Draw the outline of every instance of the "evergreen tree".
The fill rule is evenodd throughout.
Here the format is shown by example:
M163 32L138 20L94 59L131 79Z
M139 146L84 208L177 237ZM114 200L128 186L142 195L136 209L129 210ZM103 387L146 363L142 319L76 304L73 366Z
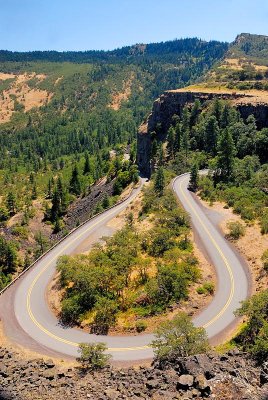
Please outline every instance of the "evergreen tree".
M157 164L159 166L163 166L164 164L164 151L162 142L161 141L159 147L158 151Z
M226 182L230 181L233 175L235 155L236 151L233 139L231 133L229 129L223 130L219 140L218 147L218 152L216 162L217 169L216 173L221 181L226 181Z
M167 150L169 158L172 159L174 158L175 148L175 131L173 127L171 126L168 131L167 140Z
M222 103L217 97L213 104L212 112L212 116L216 116L215 117L218 123L219 124L221 120L222 110Z
M90 162L89 155L86 151L85 156L85 161L83 174L85 175L90 173L91 171Z
M189 110L187 106L186 105L183 109L182 114L182 131L189 130L190 128L190 114Z
M164 191L165 185L164 169L161 167L157 170L154 185L154 190L161 196L162 196Z
M55 221L53 232L53 233L57 234L56 233L60 232L61 228L60 218L59 220L58 216Z
M27 253L24 259L23 268L24 270L28 268L31 264L31 258L29 254L30 253Z
M110 204L110 200L108 195L106 192L102 201L102 207L105 209L109 208Z
M47 198L48 198L50 199L52 195L52 181L49 177L47 189Z
M15 196L13 192L8 192L6 202L6 206L10 214L10 215L14 215L16 211L16 200Z
M189 148L190 130L190 113L187 106L185 106L182 113L182 117L181 132L182 130L181 139L181 146L184 151L185 151L186 157L188 157Z
M53 223L54 222L60 217L61 213L61 199L60 194L57 187L56 189L55 187L52 199L52 205L50 215L50 219Z
M226 103L223 108L222 114L220 120L220 124L219 124L222 129L224 129L228 127L230 123L230 109L228 105Z
M34 175L31 171L29 178L30 183L33 184L35 179L34 180Z
M214 115L210 117L209 117L205 124L204 131L204 144L205 150L213 156L216 156L217 150L217 144L219 132L219 128L217 120L215 116Z
M32 190L32 197L31 195L32 200L38 199L37 198L37 189L36 182L34 182Z
M69 188L70 192L78 196L81 192L81 184L79 176L79 174L78 169L76 164L73 169L71 178Z
M196 125L198 118L199 115L201 110L201 104L199 100L196 100L191 110L190 117L190 125L191 129L194 125Z
M175 127L175 143L174 148L175 152L179 152L181 148L181 139L182 135L181 130L181 126L180 122L177 122L176 126Z
M190 175L189 188L191 191L195 192L197 190L198 186L198 182L199 178L198 173L198 167L196 163L195 162L192 166Z
M181 146L185 153L187 159L188 156L190 144L189 143L189 129L185 129L187 130L183 130L182 135L182 137Z

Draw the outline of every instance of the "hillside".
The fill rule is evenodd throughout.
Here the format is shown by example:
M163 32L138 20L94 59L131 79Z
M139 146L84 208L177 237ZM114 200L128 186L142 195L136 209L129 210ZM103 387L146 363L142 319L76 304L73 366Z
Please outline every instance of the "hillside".
M0 258L5 259L7 250L14 253L11 269L0 263L0 287L6 284L13 274L25 267L54 241L81 222L117 201L124 188L137 179L137 169L135 165L135 142L138 126L149 111L153 101L162 91L192 83L222 57L228 47L226 43L202 41L198 39L184 39L161 43L131 46L107 52L99 51L77 52L43 52L19 53L0 50L0 238L3 243Z
M230 46L223 59L214 66L206 75L198 85L193 87L193 90L204 88L217 91L227 90L232 91L246 91L256 97L261 97L267 101L268 85L268 36L241 33ZM262 91L261 95L258 91Z

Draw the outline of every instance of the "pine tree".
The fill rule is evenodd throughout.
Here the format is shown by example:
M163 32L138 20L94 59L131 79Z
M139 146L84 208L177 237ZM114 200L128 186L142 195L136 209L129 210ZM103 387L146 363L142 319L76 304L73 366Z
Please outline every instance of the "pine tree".
M190 134L189 129L185 129L184 131L183 129L181 144L182 149L185 151L186 159L188 156L190 143L189 145L189 138Z
M61 213L61 201L60 194L57 188L55 188L52 199L52 205L50 215L50 219L53 223L54 222L60 217Z
M49 177L47 189L47 198L48 198L50 199L52 195L52 181Z
M85 175L91 172L90 162L89 157L89 155L86 151L85 156L85 161L83 174Z
M189 110L187 106L186 105L183 109L182 114L182 131L187 130L189 130L190 126L190 114Z
M219 128L217 120L215 116L214 115L210 117L209 117L205 124L204 131L204 144L205 150L213 156L216 156L217 150L217 144L219 133Z
M33 184L35 179L34 180L34 176L33 172L31 172L29 178L30 183Z
M190 125L191 129L194 125L196 125L201 108L201 104L199 100L196 100L191 110L190 117Z
M168 131L167 140L167 150L169 158L172 159L174 158L175 148L175 131L173 127L171 126Z
M16 200L15 196L13 192L8 192L6 202L6 206L10 214L11 215L15 214L16 210Z
M213 104L212 115L215 116L216 119L218 123L219 124L221 120L222 110L222 102L218 99L216 99Z
M159 147L158 151L157 164L159 166L163 166L164 164L164 151L162 142L161 141Z
M179 152L181 148L181 139L182 137L181 126L180 122L177 122L175 128L175 141L174 150L175 152Z
M193 191L194 193L197 190L198 186L198 182L199 178L198 173L198 167L196 163L195 162L192 166L190 176L189 186L189 190Z
M181 146L184 151L185 151L186 157L187 159L189 150L190 129L190 114L188 109L189 108L185 106L182 113L182 117L181 132L182 130L181 137Z
M35 182L34 182L32 190L32 197L31 195L32 200L38 199L37 198L37 187Z
M56 233L60 232L61 228L60 218L59 220L58 216L55 221L53 232L53 233L57 234Z
M234 160L236 151L234 142L231 133L229 129L225 129L222 133L219 140L218 147L218 151L216 164L217 166L216 177L217 179L217 175L221 181L227 182L231 180L233 174L234 164Z
M163 195L164 190L165 186L165 182L164 171L162 167L161 167L157 170L154 184L154 188L157 193L161 196Z
M223 108L223 109L220 121L220 127L223 129L227 128L230 122L230 116L229 107L226 103Z
M78 169L76 164L73 169L69 188L70 192L76 195L79 195L81 192L81 185L79 177L79 174Z
M106 192L102 201L102 207L105 209L109 208L110 204L110 200L108 195Z

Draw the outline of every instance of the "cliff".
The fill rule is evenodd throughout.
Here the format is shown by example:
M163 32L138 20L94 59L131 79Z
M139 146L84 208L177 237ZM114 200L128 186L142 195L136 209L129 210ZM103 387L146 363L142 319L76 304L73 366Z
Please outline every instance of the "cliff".
M240 112L243 119L247 119L248 116L252 114L256 119L258 128L268 127L268 93L255 91L244 92L221 91L205 89L201 90L188 89L181 89L177 90L167 91L154 102L152 111L147 120L140 128L137 137L137 161L141 174L149 177L151 172L150 162L151 142L151 132L156 131L158 126L161 126L161 133L157 133L157 140L164 141L168 130L171 124L173 115L176 114L180 116L185 105L189 104L193 104L195 100L199 100L201 104L218 98L218 99L230 101Z

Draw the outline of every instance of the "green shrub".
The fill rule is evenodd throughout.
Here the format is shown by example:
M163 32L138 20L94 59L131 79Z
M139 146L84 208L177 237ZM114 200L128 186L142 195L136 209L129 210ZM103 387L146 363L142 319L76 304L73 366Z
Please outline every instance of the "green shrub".
M267 234L268 232L268 213L266 209L262 216L260 220L261 232L263 234Z
M82 309L80 305L80 295L78 294L68 298L65 298L62 302L61 318L63 322L69 324L73 324L78 318L82 311Z
M116 316L118 308L118 305L116 301L103 297L100 297L94 307L94 311L96 311L96 312L93 324L93 330L95 333L102 334L107 334L109 330L109 328L115 325L116 321Z
M181 312L170 321L165 322L161 324L155 333L156 338L152 343L152 345L156 359L160 361L175 361L179 357L184 357L195 354L204 353L209 349L207 335L204 328L196 328L187 314Z
M256 360L261 363L262 361L267 360L268 354L268 321L267 323L268 315L268 289L253 296L248 300L243 302L242 305L236 314L242 316L246 316L247 321L242 330L236 338L235 340L238 344L242 346L243 350L251 353Z
M229 236L231 239L238 240L240 237L245 235L245 228L240 222L236 222L232 221L228 223L227 226L229 230Z
M137 332L139 333L145 331L147 329L147 325L145 321L137 321L135 325L136 329Z
M108 363L111 357L109 354L104 354L107 349L106 343L99 343L80 343L79 345L78 352L80 353L80 357L78 359L84 369L89 369L93 370L100 369L104 368Z
M263 267L267 272L268 270L268 249L266 250L265 250L263 254L261 259L263 263Z
M27 228L28 227L22 226L14 226L12 229L12 234L16 236L21 238L22 239L26 239L24 240L28 239L29 233L29 232Z
M0 207L0 222L3 222L8 220L9 216L8 209L7 211L6 207Z
M215 286L213 282L206 282L208 283L204 283L204 285L197 288L197 293L200 294L211 294L211 295L213 294L215 290Z

